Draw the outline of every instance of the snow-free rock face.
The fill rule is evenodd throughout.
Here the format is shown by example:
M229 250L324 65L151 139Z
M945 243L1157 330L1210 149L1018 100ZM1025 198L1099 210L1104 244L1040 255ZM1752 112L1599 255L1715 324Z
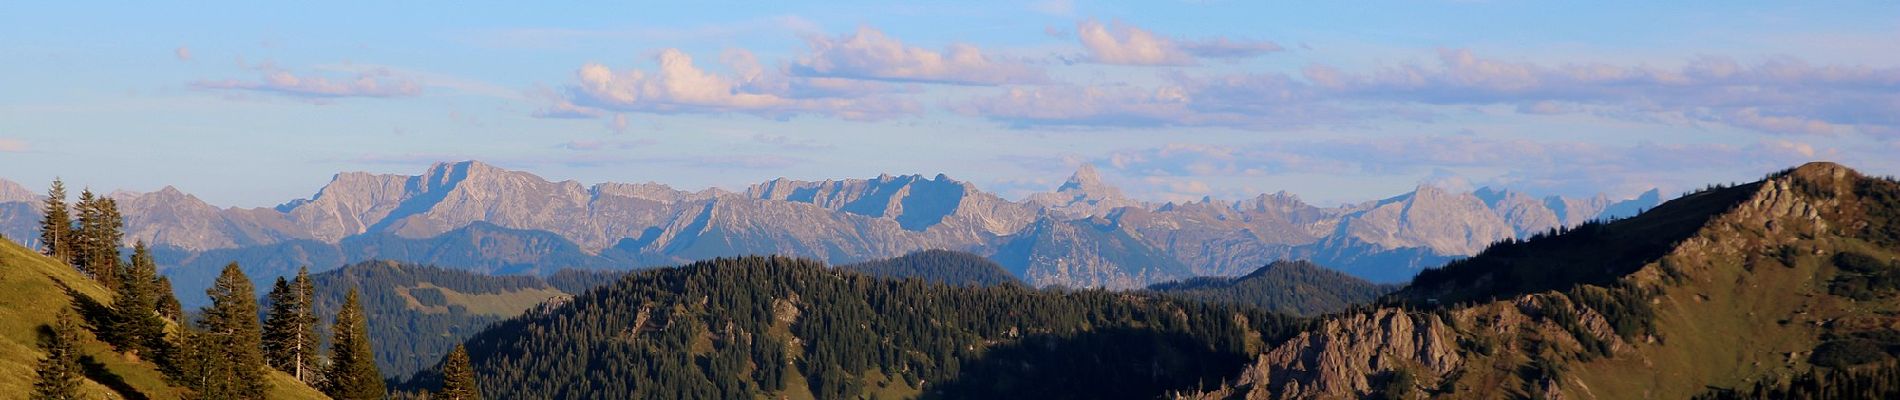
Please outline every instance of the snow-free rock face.
M1492 241L1550 227L1552 214L1567 225L1571 214L1596 216L1617 205L1607 200L1536 202L1514 193L1497 202L1485 196L1426 187L1385 201L1329 208L1312 206L1285 192L1232 201L1208 199L1184 203L1146 204L1128 197L1088 165L1054 190L1014 202L943 175L883 175L875 178L813 181L779 179L756 184L739 194L712 189L689 193L659 184L602 183L590 186L469 161L435 164L418 175L340 173L311 197L261 209L217 208L177 189L119 195L128 222L127 239L194 254L223 249L253 262L284 262L304 256L285 253L304 246L271 246L306 240L333 246L354 237L390 235L423 241L481 222L505 229L553 233L590 255L612 255L640 266L753 253L775 253L850 263L926 249L961 250L1013 261L1020 272L1041 271L1027 280L1036 285L1139 287L1162 280L1204 275L1239 275L1281 259L1309 259L1384 283L1405 280L1422 267L1474 253ZM31 241L38 219L36 195L16 185L0 184L0 196L29 200L7 202L0 226L9 236ZM276 254L285 260L262 260ZM1565 204L1560 212L1549 204Z
M3 179L0 179L0 203L15 202L36 202L41 201L42 197L36 193L15 182Z
M1426 185L1409 194L1357 206L1360 210L1347 214L1340 223L1337 234L1388 248L1427 247L1440 254L1474 254L1488 245L1502 239L1515 237L1515 230L1474 194L1452 192Z
M1105 215L1118 208L1129 207L1140 208L1146 206L1138 201L1126 197L1119 189L1104 182L1093 165L1083 164L1066 182L1050 193L1040 193L1030 196L1028 202L1042 206L1052 214L1064 219L1073 219Z

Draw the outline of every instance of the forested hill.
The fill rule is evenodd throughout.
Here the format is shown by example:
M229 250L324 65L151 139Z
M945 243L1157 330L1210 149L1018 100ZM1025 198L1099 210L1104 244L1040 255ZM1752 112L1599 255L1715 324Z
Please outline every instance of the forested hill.
M888 259L838 266L841 268L880 277L893 278L913 278L942 284L973 286L987 286L1007 284L1021 284L1022 282L997 263L978 255L962 252L943 250L926 250Z
M804 260L774 256L707 260L680 267L638 272L547 311L534 311L499 323L466 341L470 356L486 397L516 399L595 398L851 398L855 397L1030 398L1154 398L1170 391L1191 390L1235 374L1257 353L1305 327L1303 320L1246 307L1177 300L1124 292L1036 290L1017 285L976 287L879 278ZM425 377L411 382L411 387L428 387Z
M1249 305L1276 312L1310 316L1344 310L1352 305L1368 303L1393 290L1394 286L1376 284L1305 261L1276 261L1242 277L1204 277L1152 285L1149 290L1163 295L1185 299Z
M493 276L439 267L380 261L370 261L312 275L318 315L333 315L349 289L356 288L367 316L370 336L379 369L386 377L404 377L438 362L456 344L492 323L550 301L560 301L588 288L609 282L623 273L564 271L545 279L531 276Z

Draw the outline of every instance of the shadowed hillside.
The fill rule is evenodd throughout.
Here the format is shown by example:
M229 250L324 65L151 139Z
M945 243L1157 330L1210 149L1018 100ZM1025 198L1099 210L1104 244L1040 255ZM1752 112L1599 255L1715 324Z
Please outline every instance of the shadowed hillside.
M1148 290L1167 296L1195 300L1249 305L1276 312L1308 316L1342 311L1351 306L1368 303L1393 289L1390 285L1379 285L1305 261L1280 261L1267 265L1245 276L1233 278L1217 277L1204 277L1149 286Z

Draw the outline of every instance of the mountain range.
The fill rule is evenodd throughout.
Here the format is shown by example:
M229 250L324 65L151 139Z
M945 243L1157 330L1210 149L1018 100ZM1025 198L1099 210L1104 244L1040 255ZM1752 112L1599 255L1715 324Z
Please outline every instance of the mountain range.
M126 244L142 240L155 246L163 270L189 305L222 265L236 261L255 277L281 276L304 264L319 271L366 260L383 259L469 268L488 273L548 273L561 269L617 269L678 264L700 259L745 254L786 254L841 264L896 256L927 248L965 251L989 257L1034 286L1132 288L1199 276L1237 276L1280 259L1307 259L1375 282L1402 282L1424 267L1473 254L1490 243L1586 222L1630 215L1661 201L1655 190L1634 199L1540 197L1492 188L1463 193L1423 184L1411 192L1376 201L1332 207L1313 206L1283 191L1238 201L1146 202L1127 197L1086 164L1056 190L1012 201L943 175L883 175L875 178L813 181L773 179L737 192L715 189L685 191L658 184L557 182L479 162L438 163L419 175L341 173L312 196L269 208L221 208L169 186L151 193L112 192L126 218ZM33 246L41 196L12 182L0 181L0 233Z

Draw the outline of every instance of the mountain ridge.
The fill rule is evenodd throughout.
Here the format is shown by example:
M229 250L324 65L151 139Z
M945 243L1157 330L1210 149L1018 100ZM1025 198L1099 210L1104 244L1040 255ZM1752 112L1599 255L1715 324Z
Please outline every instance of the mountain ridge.
M1544 397L1552 398L1685 398L1716 389L1745 387L1823 369L1849 367L1870 355L1842 356L1833 344L1866 341L1883 347L1900 305L1900 288L1872 284L1859 274L1900 269L1894 249L1900 248L1900 182L1867 177L1834 163L1810 163L1749 184L1715 187L1671 201L1637 216L1494 246L1475 257L1421 274L1413 285L1384 299L1385 306L1337 316L1259 356L1252 367L1222 388L1190 397L1267 399L1440 396L1451 398ZM1872 360L1894 357L1875 350Z
M292 264L300 260L385 258L375 253L337 254L353 238L399 238L412 241L459 240L450 234L479 222L508 229L518 243L546 231L574 244L581 253L567 258L605 258L621 261L622 268L665 265L740 254L786 254L844 263L896 256L923 249L950 249L993 257L1035 285L1128 288L1197 276L1242 274L1276 259L1308 259L1379 282L1407 280L1419 267L1469 255L1487 243L1550 227L1549 219L1514 222L1501 216L1537 204L1519 200L1512 210L1495 209L1477 194L1428 187L1385 200L1331 208L1315 207L1283 192L1236 201L1220 200L1154 204L1130 200L1086 165L1054 192L1014 202L944 175L881 175L877 178L812 181L773 179L734 193L715 189L688 192L657 184L557 182L475 161L435 164L419 175L340 173L309 198L290 201L273 208L217 208L175 188L117 195L127 216L127 243L142 240L175 253L160 265L167 275L185 274L177 260L190 259L190 254L247 254L240 264ZM30 245L36 239L37 203L0 202L0 232ZM1565 214L1600 213L1612 206L1607 200L1571 201ZM1065 248L1017 249L1011 243L1045 243ZM1031 239L1033 235L1068 235L1060 240ZM556 265L517 271L553 271L565 266ZM341 265L311 264L320 271ZM1069 228L1089 225L1087 233Z

